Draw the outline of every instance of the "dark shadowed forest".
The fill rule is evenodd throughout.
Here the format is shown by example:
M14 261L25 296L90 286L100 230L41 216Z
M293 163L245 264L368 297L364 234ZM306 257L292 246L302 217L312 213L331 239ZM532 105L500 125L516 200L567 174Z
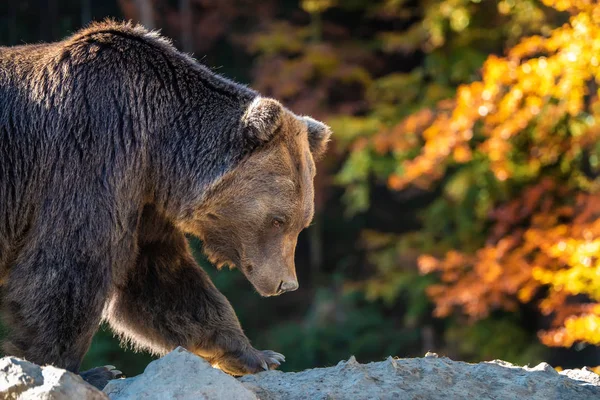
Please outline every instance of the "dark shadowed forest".
M190 238L194 251L218 288L229 298L254 346L282 352L287 360L280 369L288 371L332 365L354 354L360 362L381 360L388 356L413 357L432 351L466 362L499 359L532 366L543 360L558 368L600 366L600 195L600 7L592 0L5 0L0 3L0 46L59 40L96 19L133 20L172 39L175 45L215 71L279 100L296 113L310 115L328 123L334 132L329 152L317 166L315 222L300 235L295 261L301 289L279 297L261 298L238 270L217 271L203 259L200 241ZM112 363L127 375L139 374L153 357L124 348L106 327L97 334L82 368Z

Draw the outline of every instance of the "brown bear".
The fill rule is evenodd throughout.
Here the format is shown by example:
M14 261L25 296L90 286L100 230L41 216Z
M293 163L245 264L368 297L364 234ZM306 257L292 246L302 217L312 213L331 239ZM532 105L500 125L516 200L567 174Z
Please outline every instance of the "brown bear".
M39 364L51 364L76 372L102 319L127 342L160 355L182 345L230 374L241 375L277 367L285 358L277 352L255 350L243 332L232 307L194 260L184 234L193 234L203 240L205 250L212 263L236 265L262 296L273 296L298 288L294 264L295 245L300 231L308 226L313 216L313 180L316 160L324 151L331 131L323 124L308 117L297 116L275 101L215 74L175 48L167 40L138 26L108 21L95 24L58 43L0 47L0 265L3 313L10 332L4 351ZM80 374L89 382L102 388L113 373L103 366Z

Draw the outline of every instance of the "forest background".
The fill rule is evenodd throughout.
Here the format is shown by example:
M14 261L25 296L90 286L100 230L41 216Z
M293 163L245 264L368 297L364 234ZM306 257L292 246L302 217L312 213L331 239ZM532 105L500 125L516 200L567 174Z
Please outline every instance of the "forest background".
M175 45L220 74L252 86L264 94L278 99L294 111L327 121L335 132L331 149L318 167L315 223L300 236L296 259L300 290L277 298L261 299L237 270L216 272L201 256L201 243L190 238L198 259L233 305L252 344L286 354L287 362L280 368L287 371L331 365L354 354L362 363L391 356L410 357L433 351L463 361L501 359L525 365L546 361L558 368L600 365L600 169L600 6L590 0L17 0L0 1L0 46L59 40L93 20L132 19L173 39ZM152 356L123 349L105 326L97 335L82 367L113 364L130 376L142 372Z

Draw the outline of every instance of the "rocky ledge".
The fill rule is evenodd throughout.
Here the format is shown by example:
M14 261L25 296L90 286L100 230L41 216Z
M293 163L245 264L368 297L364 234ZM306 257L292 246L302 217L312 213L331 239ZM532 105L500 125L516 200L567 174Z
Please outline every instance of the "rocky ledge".
M51 366L42 367L14 357L0 358L0 398L19 399L88 399L92 400L167 399L246 399L250 400L293 399L422 399L559 399L572 400L600 398L600 376L585 368L558 372L544 362L533 368L516 366L502 361L496 361L473 364L458 362L429 353L424 358L404 359L389 358L385 361L360 364L353 357L332 367L311 369L296 373L269 371L237 379L211 367L207 362L182 348L177 348L166 356L149 364L144 373L136 377L114 380L101 392L86 383L78 376Z

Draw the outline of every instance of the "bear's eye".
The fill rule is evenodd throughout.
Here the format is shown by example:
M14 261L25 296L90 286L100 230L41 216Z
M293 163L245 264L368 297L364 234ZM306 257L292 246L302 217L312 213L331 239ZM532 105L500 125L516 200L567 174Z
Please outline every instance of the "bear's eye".
M283 218L279 217L274 217L272 221L272 224L274 228L281 228L284 224L285 222Z

